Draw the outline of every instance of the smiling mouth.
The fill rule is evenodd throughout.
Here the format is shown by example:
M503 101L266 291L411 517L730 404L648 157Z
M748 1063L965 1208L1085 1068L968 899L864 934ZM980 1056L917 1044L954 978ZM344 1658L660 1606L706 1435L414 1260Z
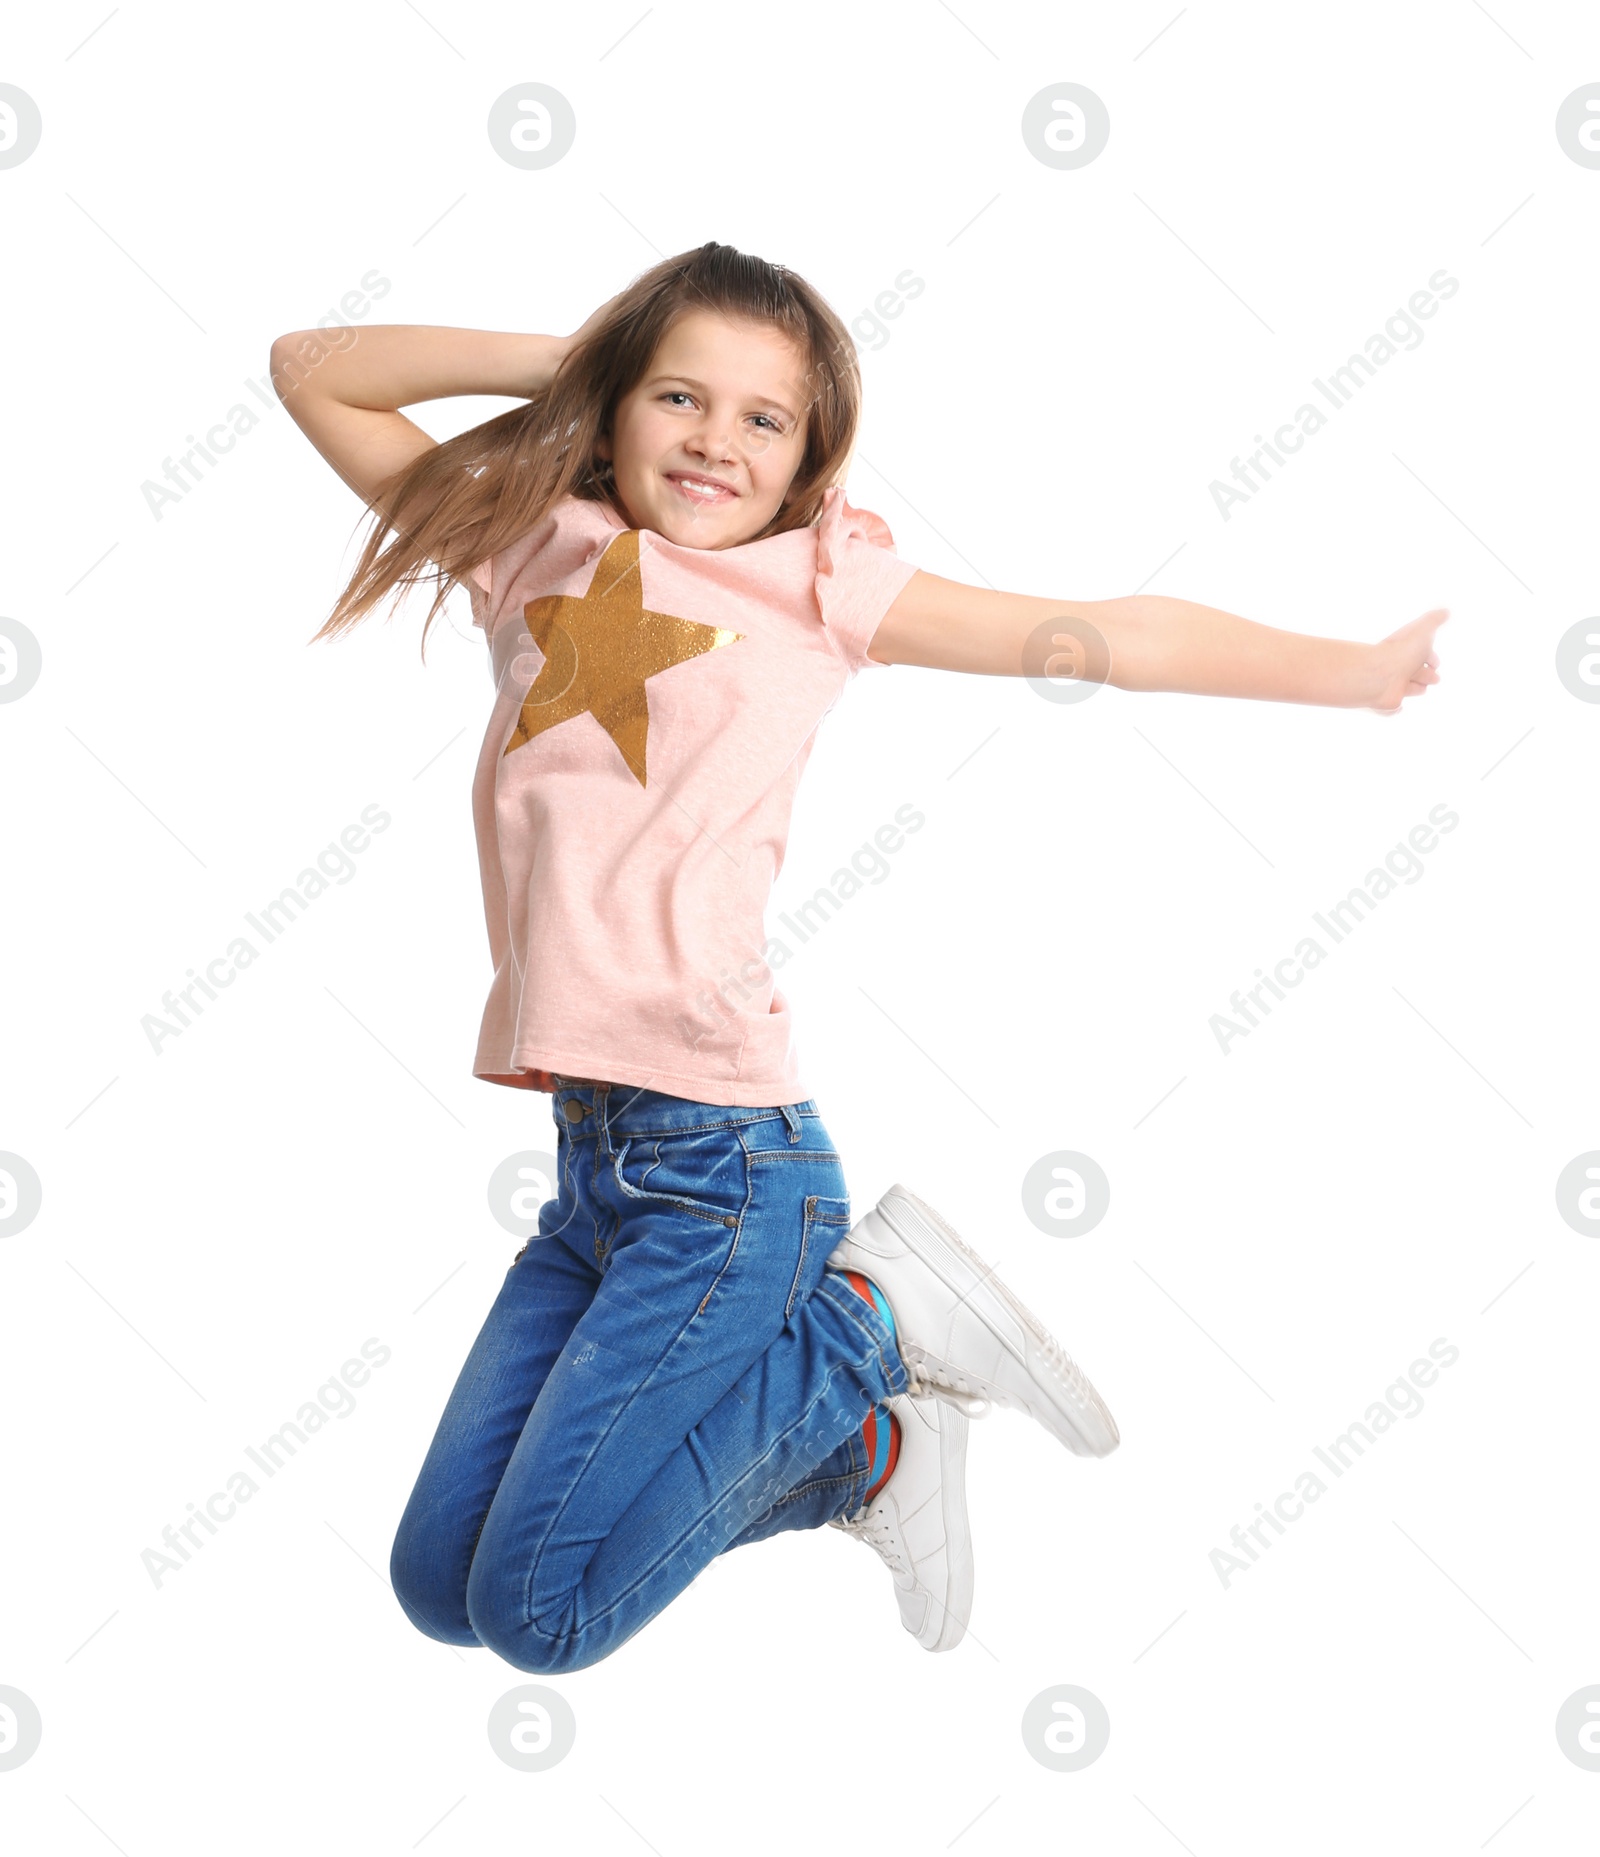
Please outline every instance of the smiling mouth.
M730 486L717 481L687 474L668 473L667 480L687 501L699 506L708 506L736 500L738 493Z

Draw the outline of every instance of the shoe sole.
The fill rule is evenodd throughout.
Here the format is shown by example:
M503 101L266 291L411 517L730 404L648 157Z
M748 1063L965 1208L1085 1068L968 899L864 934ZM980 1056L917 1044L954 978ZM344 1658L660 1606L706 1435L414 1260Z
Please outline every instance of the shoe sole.
M958 1407L937 1398L903 1393L891 1395L888 1404L904 1435L910 1426L933 1428L937 1432L939 1460L938 1506L941 1529L944 1598L912 1571L913 1586L928 1601L919 1627L911 1633L921 1647L932 1652L949 1651L961 1643L967 1631L975 1582L974 1556L965 1493L965 1470L970 1421ZM899 1593L906 1592L897 1573L896 1584ZM829 1525L843 1528L846 1524L838 1518ZM901 1623L906 1625L902 1599Z
M931 1641L919 1635L919 1642L932 1652L944 1652L954 1648L964 1640L973 1599L975 1568L965 1490L965 1471L970 1422L958 1408L945 1404L939 1418L940 1435L941 1511L945 1532L946 1598L936 1634Z
M1060 1343L982 1257L963 1241L936 1210L898 1182L880 1199L877 1209L894 1230L970 1309L1025 1372L1028 1384L1040 1396L1030 1400L1007 1388L1008 1402L1015 1401L1076 1455L1101 1457L1118 1447L1120 1434L1108 1407L1086 1375ZM1024 1345L1020 1354L1013 1335L1020 1328Z
M923 1395L892 1395L889 1404L904 1433L908 1426L931 1427L937 1432L939 1472L938 1506L941 1531L944 1598L914 1573L915 1586L928 1602L919 1628L911 1634L924 1649L933 1652L949 1651L959 1645L966 1634L974 1590L974 1558L965 1491L965 1470L970 1421L960 1409L946 1401Z

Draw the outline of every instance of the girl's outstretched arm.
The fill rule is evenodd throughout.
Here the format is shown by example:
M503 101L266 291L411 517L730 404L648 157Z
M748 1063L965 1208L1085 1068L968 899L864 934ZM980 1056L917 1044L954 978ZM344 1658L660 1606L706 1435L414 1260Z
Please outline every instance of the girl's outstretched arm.
M1277 630L1207 606L1159 595L1137 595L1101 601L1061 601L974 587L918 570L897 597L873 635L869 655L881 662L993 675L1073 675L1131 690L1159 690L1371 709L1387 714L1440 679L1432 639L1448 612L1434 608L1377 643L1367 644Z

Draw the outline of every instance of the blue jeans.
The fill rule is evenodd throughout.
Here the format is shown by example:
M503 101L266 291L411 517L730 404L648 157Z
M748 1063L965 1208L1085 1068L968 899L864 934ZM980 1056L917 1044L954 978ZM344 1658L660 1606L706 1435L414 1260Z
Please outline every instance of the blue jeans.
M788 1529L813 1528L859 1509L869 1474L862 1422L909 1381L889 1324L826 1260L852 1222L842 1166L812 1101L769 1109L708 1105L644 1089L559 1080L554 1096L560 1190L540 1208L538 1232L517 1255L456 1382L399 1525L390 1572L401 1607L422 1632L447 1644L486 1646L520 1670L551 1674L581 1669L609 1655L664 1608L720 1552Z

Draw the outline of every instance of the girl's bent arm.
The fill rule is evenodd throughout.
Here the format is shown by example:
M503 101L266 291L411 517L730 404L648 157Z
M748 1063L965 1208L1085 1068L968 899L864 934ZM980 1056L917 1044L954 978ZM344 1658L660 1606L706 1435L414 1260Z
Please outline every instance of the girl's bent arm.
M872 639L869 655L880 662L995 675L1043 675L1050 660L1075 662L1078 676L1135 691L1169 691L1393 711L1439 678L1432 636L1447 614L1437 608L1373 645L1277 630L1210 607L1160 595L1137 595L1101 601L1061 601L978 588L917 571L890 607ZM1048 630L1049 621L1060 621L1059 634Z
M438 442L396 409L420 401L473 393L529 398L548 385L574 338L421 325L376 325L303 330L278 337L270 351L271 377L281 400L315 447L363 500L372 504L379 485Z

